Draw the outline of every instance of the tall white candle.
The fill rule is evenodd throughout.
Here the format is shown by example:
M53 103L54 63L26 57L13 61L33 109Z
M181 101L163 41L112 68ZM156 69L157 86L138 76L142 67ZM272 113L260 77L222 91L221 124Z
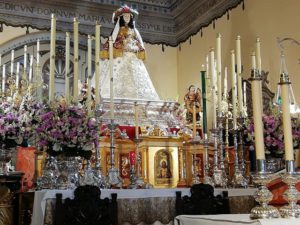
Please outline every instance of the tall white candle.
M18 91L19 88L20 76L19 72L20 68L20 64L21 63L17 62L17 64L16 68L17 66L16 71L16 88Z
M4 95L5 91L6 77L6 66L7 65L3 64L2 69L2 92Z
M36 52L37 50L36 60L37 66L39 66L40 60L40 53L39 55L40 51L40 41L38 38L37 43L37 47Z
M284 82L281 84L282 102L282 114L283 126L284 136L285 156L285 160L294 160L293 143L292 129L290 111L290 107L289 88L289 82Z
M24 45L24 68L23 66L24 70L24 73L26 73L27 65L27 45Z
M233 129L236 130L237 128L237 107L236 103L237 97L237 89L236 80L235 63L235 54L233 49L231 52L231 69L232 87L232 102L233 110L232 108L233 120Z
M95 32L95 102L96 106L99 105L100 101L100 87L99 89L100 83L99 83L100 81L100 29L101 25L100 25L99 21L96 21Z
M88 35L88 52L87 59L88 63L87 86L87 106L89 112L91 109L91 86L92 70L92 36L90 35Z
M78 54L79 41L78 38L79 26L79 22L77 18L74 18L73 28L74 36L73 40L74 42L74 61L73 63L74 67L73 71L74 73L73 90L73 101L76 103L74 104L78 103L78 84L79 68L79 64L78 59L79 61Z
M261 49L260 40L258 37L256 40L256 61L257 71L260 75L262 70L261 57ZM263 100L262 91L260 92L261 94L260 98L261 102L261 108L263 111ZM260 82L260 89L262 89L262 82Z
M206 55L206 77L209 77L210 73L209 75L210 68L209 70L209 55Z
M135 123L135 138L138 139L139 137L139 126L138 119L139 117L138 106L137 102L135 102L134 107Z
M29 75L29 82L32 82L33 68L33 55L30 55L30 60Z
M239 112L240 114L243 107L242 85L242 73L241 56L241 41L240 36L237 36L236 43L236 54L237 72L237 81L238 87L237 85L238 98Z
M12 75L14 71L14 50L12 50L11 53L11 70L10 74Z
M252 70L254 70L255 72L256 68L256 61L255 52L253 52L251 56L251 66Z
M50 75L49 84L49 102L53 101L54 100L55 84L55 58L56 40L56 18L55 14L52 14L51 17L51 30L50 49L50 72L49 77Z
M69 103L69 93L70 89L69 80L69 75L70 69L69 71L70 65L70 33L68 32L66 32L66 36L65 49L66 47L65 55L66 53L65 60L65 98L67 103Z
M224 96L228 95L227 94L227 67L225 67L224 72Z
M110 68L110 113L111 119L114 119L114 94L113 85L113 68L114 64L113 57L113 41L111 35L109 38L109 52Z
M215 103L216 97L216 93L215 78L215 74L214 55L214 50L212 47L210 50L210 58L211 72L211 76L212 96L213 118L213 129L215 129L217 124L216 121L216 101Z
M221 110L222 94L221 84L222 82L221 75L221 35L219 32L217 35L216 45L217 63L217 76L218 96L218 111L220 114Z
M259 75L261 72L262 67L261 60L261 51L260 44L260 40L258 37L256 40L256 62L257 68Z
M255 144L256 158L258 160L265 159L264 142L263 126L262 117L262 111L260 101L261 103L260 96L261 89L260 86L261 80L256 77L254 77L251 82L252 96L253 111L254 125ZM252 69L256 70L255 57L255 53L253 53L251 57L252 59Z
M246 109L247 103L247 98L246 100L247 95L246 97L246 90L247 92L246 87L247 84L244 80L243 85L243 97L244 103L243 104Z

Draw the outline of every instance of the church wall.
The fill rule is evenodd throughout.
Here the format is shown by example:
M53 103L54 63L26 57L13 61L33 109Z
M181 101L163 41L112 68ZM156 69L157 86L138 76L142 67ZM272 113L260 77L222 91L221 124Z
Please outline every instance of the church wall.
M163 53L161 45L155 45L145 44L146 52L146 57L145 64L150 76L154 86L159 96L163 100L175 100L179 94L178 91L177 75L178 71L177 66L177 49L170 47L166 47Z
M13 39L23 35L26 33L26 28L16 27L14 27L3 25L3 32L0 32L0 45L9 41L13 40ZM31 33L33 32L37 32L38 30L33 29L29 28L29 32Z
M183 103L183 97L186 92L186 88L191 84L195 84L200 87L200 75L201 65L205 63L205 56L208 54L210 46L215 48L216 42L216 35L219 31L222 36L222 67L226 66L230 68L230 51L235 48L235 40L237 35L241 35L242 64L244 68L243 78L247 79L250 75L251 61L250 57L251 52L255 50L255 42L256 37L260 37L261 41L262 69L266 71L270 71L269 78L270 82L269 86L272 91L276 92L278 80L279 80L280 67L279 63L280 51L277 44L277 37L282 38L289 37L300 41L300 31L298 27L300 23L299 11L300 5L300 1L294 0L288 0L284 1L280 0L251 0L245 1L245 9L243 12L241 4L230 12L230 18L228 21L226 15L216 21L214 30L212 24L208 27L203 29L203 38L199 33L192 37L191 42L187 41L181 45L181 52L178 48L178 87L180 96L179 100ZM296 101L300 103L300 87L300 67L299 63L300 55L300 46L289 43L284 43L287 65L295 95ZM231 80L229 75L228 83L229 89L231 86ZM209 119L209 126L211 124Z

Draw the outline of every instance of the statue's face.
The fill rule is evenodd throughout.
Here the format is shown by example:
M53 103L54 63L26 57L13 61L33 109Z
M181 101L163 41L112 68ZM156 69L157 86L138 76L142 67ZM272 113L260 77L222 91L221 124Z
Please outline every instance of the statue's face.
M130 22L131 14L129 13L124 13L123 16L123 18L126 24L128 24Z

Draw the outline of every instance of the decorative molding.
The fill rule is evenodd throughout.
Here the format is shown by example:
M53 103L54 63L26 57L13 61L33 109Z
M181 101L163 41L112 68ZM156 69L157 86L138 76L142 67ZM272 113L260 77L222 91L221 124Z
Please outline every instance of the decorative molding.
M176 46L198 32L202 28L207 26L216 19L224 15L224 13L240 4L243 0L139 0L124 1L104 0L94 0L74 1L70 0L52 1L45 1L31 0L27 1L9 0L2 0L0 3L0 23L11 26L26 27L30 27L42 30L50 30L50 25L51 13L55 13L57 17L57 29L64 32L73 30L73 18L78 17L80 24L79 29L81 34L94 34L94 27L96 19L102 24L101 33L103 37L108 37L114 26L111 21L112 12L116 10L120 5L127 4L139 10L140 14L136 24L145 42L153 44L164 44L172 46Z

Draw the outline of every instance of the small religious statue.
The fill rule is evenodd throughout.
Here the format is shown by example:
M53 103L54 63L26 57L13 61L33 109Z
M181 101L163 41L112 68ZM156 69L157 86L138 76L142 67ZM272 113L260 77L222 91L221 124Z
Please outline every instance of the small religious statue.
M189 123L193 123L193 116L194 106L195 104L196 121L194 122L199 122L200 120L200 114L199 114L201 110L201 92L200 88L195 89L197 88L193 85L190 85L186 94L184 98L185 103L185 107L187 111L186 114L186 121Z

